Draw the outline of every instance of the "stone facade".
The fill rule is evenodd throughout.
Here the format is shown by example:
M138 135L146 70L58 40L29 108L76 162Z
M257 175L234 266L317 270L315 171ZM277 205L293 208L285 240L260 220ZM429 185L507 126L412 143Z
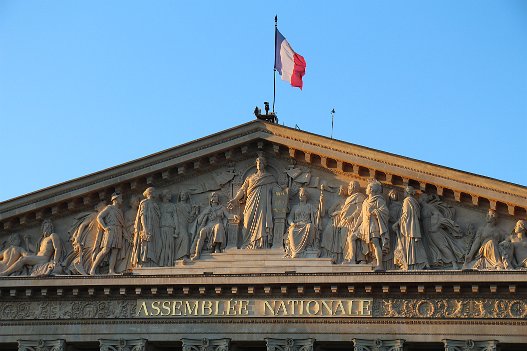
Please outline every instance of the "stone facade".
M527 188L377 151L261 121L255 121L182 146L0 204L0 326L0 346L24 350L59 350L64 347L130 351L176 348L219 351L249 347L295 351L329 347L334 343L358 350L413 350L420 345L447 350L499 349L501 345L527 345L524 329L527 322L527 221Z

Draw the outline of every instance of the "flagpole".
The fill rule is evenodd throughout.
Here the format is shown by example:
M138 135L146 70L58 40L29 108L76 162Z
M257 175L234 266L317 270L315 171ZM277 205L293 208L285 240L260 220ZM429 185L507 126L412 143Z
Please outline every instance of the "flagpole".
M276 54L277 34L277 15L275 15L275 27L274 54L274 65L273 69L274 73L273 80L273 98L272 111L274 114L275 110L276 88Z

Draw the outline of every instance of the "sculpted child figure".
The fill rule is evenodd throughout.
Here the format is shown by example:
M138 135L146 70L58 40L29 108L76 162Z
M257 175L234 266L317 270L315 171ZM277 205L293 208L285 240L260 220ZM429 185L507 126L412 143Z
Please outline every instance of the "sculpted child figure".
M43 221L41 228L42 228L42 238L39 245L38 252L34 255L28 255L22 256L1 273L0 276L7 276L13 273L22 271L25 266L33 266L31 274L33 276L49 275L56 267L58 267L62 252L62 246L59 236L53 232L53 226L51 220L48 219Z

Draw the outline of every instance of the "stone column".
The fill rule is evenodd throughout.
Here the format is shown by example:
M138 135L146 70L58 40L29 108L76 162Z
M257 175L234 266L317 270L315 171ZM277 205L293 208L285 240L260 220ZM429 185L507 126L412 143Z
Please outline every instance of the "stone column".
M132 339L128 340L122 339L99 339L100 347L100 351L145 351L146 349L147 339Z
M445 351L497 351L497 345L498 341L494 340L479 341L469 340L460 340L444 339L443 342L445 347Z
M182 347L183 351L229 351L230 347L230 339L226 338L220 339L209 339L205 338L201 339L190 339L182 338Z
M404 339L386 340L382 340L378 339L374 340L362 339L352 339L354 346L354 351L403 351Z
M66 351L65 340L61 339L54 340L18 340L18 350L21 351Z
M267 346L267 351L312 351L314 350L313 346L316 339L311 338L305 339L281 339L267 338L265 339Z

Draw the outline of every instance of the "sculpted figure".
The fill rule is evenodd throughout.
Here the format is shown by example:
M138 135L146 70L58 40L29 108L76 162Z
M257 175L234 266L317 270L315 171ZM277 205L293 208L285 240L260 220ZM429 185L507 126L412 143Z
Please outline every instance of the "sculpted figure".
M92 258L99 233L102 229L97 220L98 215L106 206L105 202L100 201L95 207L93 211L86 213L84 213L75 218L75 222L69 231L73 251L69 253L63 263L64 271L69 274L76 274L87 275L91 268L93 262Z
M20 246L21 244L20 236L16 233L10 235L7 240L5 249L0 252L0 276L6 270L10 267L18 260L24 256L28 255L28 253L25 249Z
M424 234L428 240L431 253L432 253L431 264L438 266L448 265L451 264L454 269L459 269L464 260L464 244L460 239L462 235L458 225L450 218L446 218L441 212L438 206L434 205L434 197L425 193L420 196L421 212L421 216Z
M133 242L135 221L137 214L140 199L138 195L132 195L129 201L129 207L124 213L124 220L125 226L123 232L123 245L121 257L118 261L116 265L116 272L123 272L132 269L132 260Z
M394 262L394 253L397 246L398 242L397 232L393 229L393 225L400 220L402 209L402 203L399 198L399 193L393 189L388 192L388 202L387 202L389 213L389 226L388 224L389 232L389 246L383 249L384 253L383 258L383 262L385 269L392 270L397 268Z
M502 254L503 263L506 269L521 268L527 268L527 239L526 235L527 231L527 221L523 220L518 220L515 226L512 234L499 244L499 247Z
M341 197L333 206L328 209L328 213L330 217L330 221L326 226L321 237L321 250L320 257L328 257L333 259L336 264L342 261L342 256L343 248L346 238L343 241L341 237L341 227L342 215L341 211L348 193L347 189L343 186L340 186L339 191L339 196Z
M119 208L122 203L122 195L119 193L114 193L111 197L112 204L105 207L97 216L97 221L102 229L102 239L98 245L101 235L97 235L95 250L93 254L93 262L89 274L94 275L96 269L107 255L110 254L109 261L109 274L115 274L115 267L117 260L119 254L123 255L123 233L125 225L123 211Z
M159 261L160 221L160 209L154 198L155 189L150 187L145 190L143 194L145 198L140 203L135 223L134 238L134 247L132 257L133 266L150 267L157 266Z
M398 244L394 254L394 263L404 270L414 270L428 268L427 256L423 246L420 220L421 210L419 203L415 196L416 190L412 187L408 185L405 189L405 198L403 201L400 220L393 224L393 229L398 235Z
M380 271L384 270L382 258L382 250L383 242L389 240L388 233L388 223L389 213L388 208L382 194L382 187L381 183L374 179L368 185L366 191L368 198L364 200L361 211L362 217L362 223L360 229L361 240L373 247L373 251L377 266L373 269L376 271Z
M176 205L177 219L177 232L175 240L175 260L187 260L190 255L190 245L194 239L195 227L195 222L198 212L198 207L191 204L190 199L190 194L186 191L182 191L179 196L179 201Z
M322 205L318 209L313 205L308 203L308 195L304 188L300 188L298 195L300 203L294 206L293 207L287 219L288 221L289 227L287 235L286 257L294 258L300 256L307 249L317 250L319 245L317 233L318 229L319 217ZM320 204L323 204L323 193L321 190L320 197Z
M225 247L226 241L226 235L227 221L229 215L225 207L219 204L218 194L214 192L211 195L209 207L205 208L203 212L199 215L197 220L198 224L198 235L191 259L191 260L195 260L199 258L205 242L207 242L207 248L213 252L220 252Z
M33 276L43 276L51 274L59 265L62 252L62 246L59 236L53 232L53 226L51 220L48 219L43 221L42 226L42 231L43 235L37 249L37 253L34 255L24 255L18 259L2 272L1 271L0 276L7 276L13 273L22 271L25 266L31 266L33 267L30 274Z
M270 238L273 232L272 197L273 188L278 187L274 176L266 171L266 159L261 156L256 159L256 164L257 172L246 179L233 199L229 201L228 206L229 209L233 207L235 201L243 201L245 198L245 205L243 213L242 242L242 248L249 249L261 249L268 248L272 242Z
M349 182L348 191L349 196L348 196L341 210L341 222L340 239L342 243L343 259L347 262L354 264L366 261L365 252L368 252L367 247L363 241L359 240L362 221L361 211L363 203L366 198L366 196L360 192L360 184L356 181Z
M499 243L505 239L505 233L496 225L497 217L497 213L490 208L486 217L486 222L484 226L478 229L473 243L469 252L466 257L463 267L465 269L473 268L474 269L503 269L504 267L498 247Z
M175 238L177 235L176 227L178 222L176 210L176 205L170 202L172 195L169 191L165 190L162 194L162 203L159 205L161 214L160 219L161 228L160 232L161 236L160 254L159 263L160 266L170 266L174 264Z

